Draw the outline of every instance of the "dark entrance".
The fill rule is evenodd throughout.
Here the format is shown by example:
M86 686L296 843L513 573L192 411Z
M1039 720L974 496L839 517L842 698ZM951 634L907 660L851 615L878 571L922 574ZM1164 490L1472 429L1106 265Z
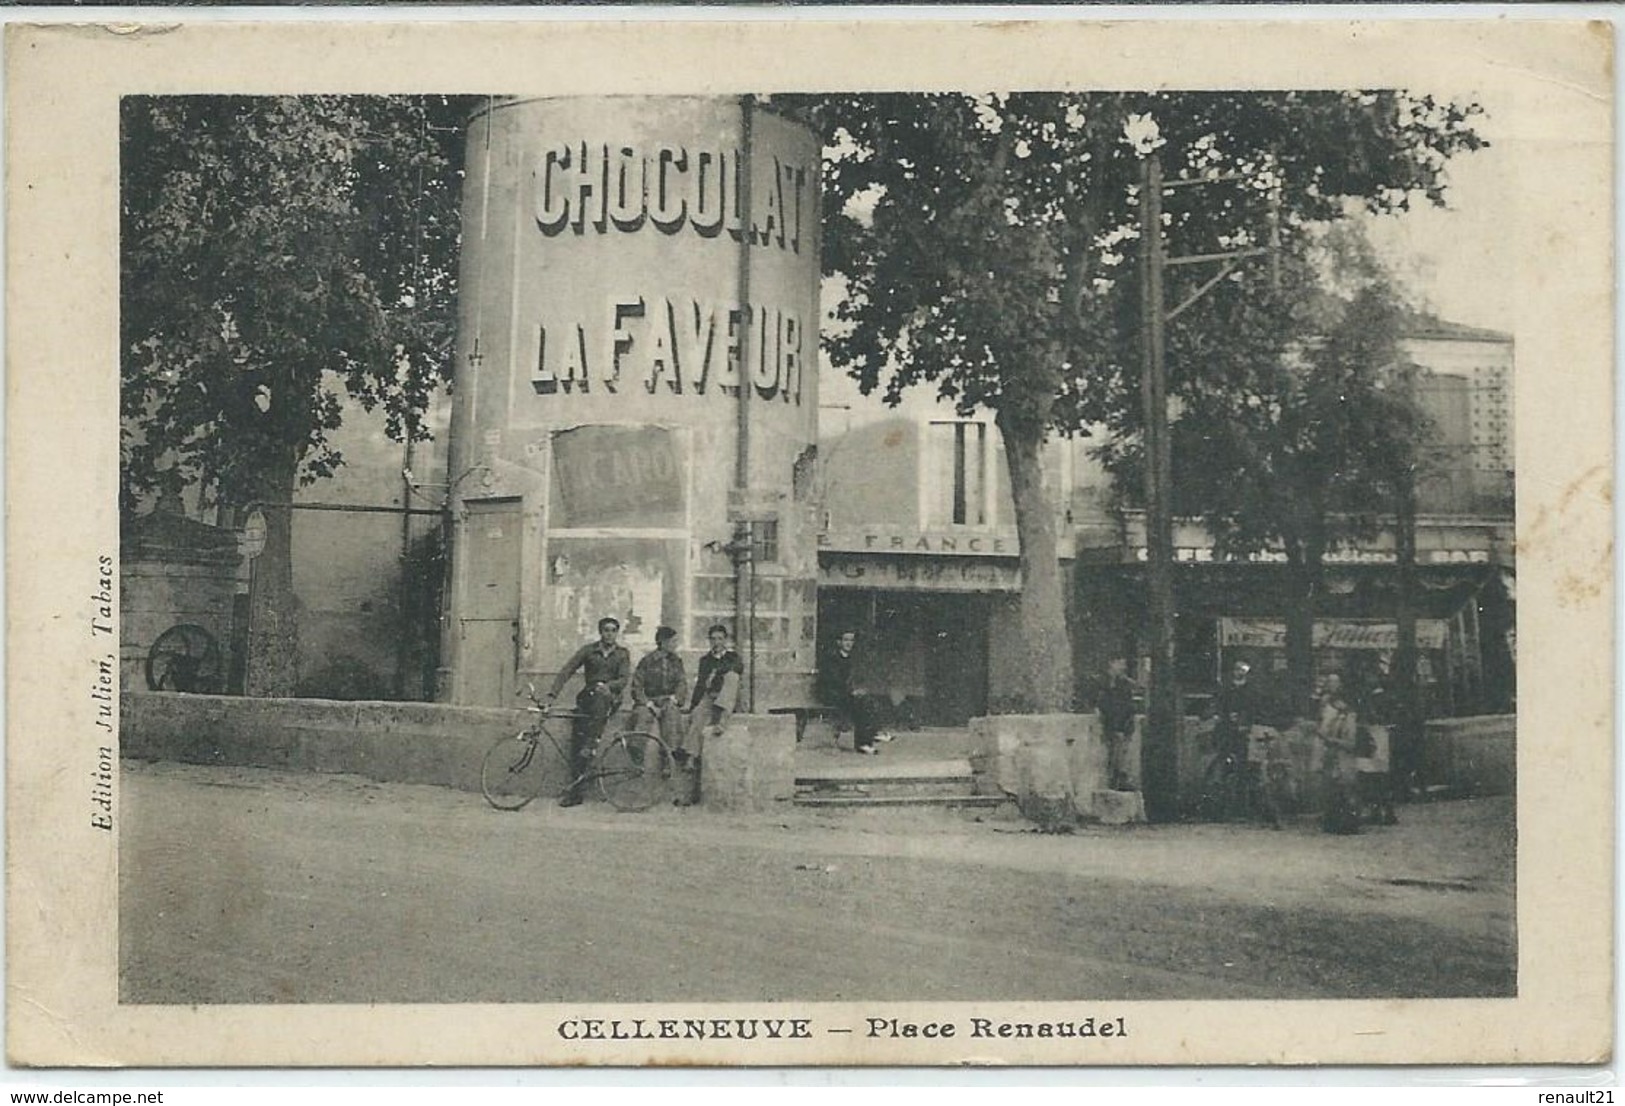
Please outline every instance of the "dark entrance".
M825 589L819 593L819 655L832 648L842 629L857 630L869 693L891 700L899 721L931 726L964 726L970 718L986 713L988 694L988 596L976 594L921 594L897 591Z

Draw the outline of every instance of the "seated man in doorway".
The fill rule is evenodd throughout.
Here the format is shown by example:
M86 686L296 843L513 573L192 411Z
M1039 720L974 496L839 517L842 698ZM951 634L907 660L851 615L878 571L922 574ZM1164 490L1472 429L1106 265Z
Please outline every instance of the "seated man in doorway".
M847 629L838 636L835 649L826 655L819 667L816 687L823 704L840 712L854 733L855 752L871 755L878 754L876 712L870 698L860 690L861 678L860 662L855 652L857 633Z
M582 646L561 669L546 697L549 706L578 670L583 672L583 686L576 699L577 715L572 724L570 756L571 788L560 801L560 806L575 806L582 802L580 781L589 769L591 754L609 718L619 704L630 675L631 665L628 649L617 644L620 621L608 615L598 622L599 638Z
M681 698L686 686L686 673L682 659L677 653L677 631L669 626L661 626L655 633L656 647L639 661L631 681L631 691L633 703L632 728L639 728L646 723L652 724L658 736L671 748L680 748L683 734Z

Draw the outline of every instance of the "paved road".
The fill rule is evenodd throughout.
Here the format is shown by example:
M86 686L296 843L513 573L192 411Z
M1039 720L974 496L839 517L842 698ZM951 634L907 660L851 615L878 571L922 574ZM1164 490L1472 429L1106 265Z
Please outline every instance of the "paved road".
M1355 838L1330 838L1304 825L1279 834L1245 827L1146 827L1054 837L1021 833L1022 826L936 812L839 813L800 811L749 817L670 809L623 816L599 805L498 814L469 794L329 776L126 762L121 794L121 1000L128 1002L502 1002L911 999L930 1000L1435 996L1512 994L1514 982L1511 803L1494 799L1410 810L1404 826Z

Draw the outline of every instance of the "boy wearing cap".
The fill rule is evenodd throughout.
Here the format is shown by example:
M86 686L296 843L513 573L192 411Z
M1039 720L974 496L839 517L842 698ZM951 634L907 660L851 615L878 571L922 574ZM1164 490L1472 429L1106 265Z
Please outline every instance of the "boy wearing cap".
M683 720L680 700L685 691L686 677L684 664L677 652L677 631L669 626L661 626L655 631L656 648L640 660L632 677L631 688L636 726L647 713L655 724L661 739L670 747L679 747L683 736Z

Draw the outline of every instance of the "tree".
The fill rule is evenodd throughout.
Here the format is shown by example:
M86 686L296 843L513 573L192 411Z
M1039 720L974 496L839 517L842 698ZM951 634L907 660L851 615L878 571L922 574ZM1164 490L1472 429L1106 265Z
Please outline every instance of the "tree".
M1412 478L1432 431L1428 420L1413 400L1398 339L1408 310L1398 289L1359 236L1339 227L1321 236L1308 255L1287 260L1295 297L1274 296L1265 279L1238 280L1221 289L1203 315L1204 331L1231 336L1222 350L1203 360L1189 346L1198 336L1186 335L1178 390L1183 414L1172 430L1176 513L1204 520L1220 556L1278 550L1284 553L1286 640L1292 706L1306 712L1313 695L1312 629L1328 554L1346 544L1373 537ZM1139 460L1119 445L1104 451L1111 467L1137 469Z
M895 405L906 388L930 384L963 413L992 410L1009 460L1024 576L1019 618L1026 649L1019 710L1065 710L1073 692L1053 505L1044 488L1040 452L1050 434L1082 434L1090 424L1127 425L1136 402L1136 288L1125 247L1137 233L1140 153L1157 143L1171 178L1247 176L1253 185L1189 189L1164 223L1171 240L1200 252L1263 242L1269 193L1275 192L1285 235L1341 216L1350 197L1377 211L1401 210L1418 197L1443 202L1443 166L1451 155L1483 144L1470 125L1478 108L1386 91L1285 93L874 94L773 99L819 128L826 145L823 197L826 271L844 277L848 292L835 311L842 329L825 338L832 362ZM1226 335L1209 332L1202 342L1222 347Z
M292 584L290 503L296 488L331 474L344 460L328 436L340 425L347 400L385 412L388 432L396 438L426 437L419 415L450 371L454 261L458 235L460 104L441 97L209 97L126 97L121 112L121 507L128 512L153 491L197 486L210 501L233 505L264 504L268 539L256 565L250 602L248 694L289 695L296 681L297 625Z

